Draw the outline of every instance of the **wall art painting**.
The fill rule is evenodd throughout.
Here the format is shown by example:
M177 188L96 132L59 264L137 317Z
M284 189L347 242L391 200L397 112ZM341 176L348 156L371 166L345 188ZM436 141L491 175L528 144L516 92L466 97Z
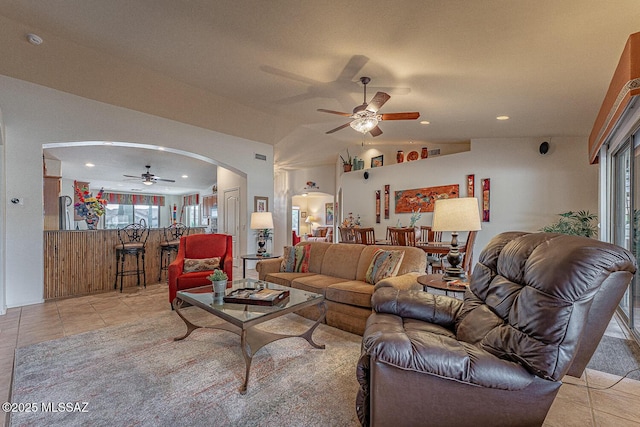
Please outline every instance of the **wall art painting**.
M482 222L490 222L490 179L486 178L481 180L482 194Z
M378 155L380 156L373 157L371 160L371 168L379 167L383 166L383 155Z
M268 210L268 197L258 196L254 196L254 212L267 212Z
M459 198L459 185L449 185L397 191L395 193L395 213L411 213L420 210L420 212L433 212L435 201L439 199L455 198Z
M467 197L474 197L475 187L475 176L473 175L467 175Z
M375 209L376 223L378 224L380 223L381 205L381 191L376 189L375 194Z
M385 220L390 218L390 185L385 185L384 188L384 216Z
M333 225L334 223L334 207L333 203L326 203L325 206L325 225Z

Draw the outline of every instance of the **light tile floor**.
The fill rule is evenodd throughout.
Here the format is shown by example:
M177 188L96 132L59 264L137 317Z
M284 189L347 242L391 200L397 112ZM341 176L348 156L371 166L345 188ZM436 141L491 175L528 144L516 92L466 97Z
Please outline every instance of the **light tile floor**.
M168 291L167 285L163 283L140 288L131 288L122 293L114 292L47 302L41 304L9 309L5 315L0 316L0 403L9 400L14 354L16 348L110 326L132 322L169 312ZM544 423L546 427L590 426L594 427L609 426L640 426L640 381L625 379L610 389L602 390L617 381L620 377L588 369L581 379L565 377L564 382ZM624 329L613 320L605 334L622 338L627 337ZM0 427L5 425L7 418L0 416ZM248 270L248 277L255 277L255 270Z

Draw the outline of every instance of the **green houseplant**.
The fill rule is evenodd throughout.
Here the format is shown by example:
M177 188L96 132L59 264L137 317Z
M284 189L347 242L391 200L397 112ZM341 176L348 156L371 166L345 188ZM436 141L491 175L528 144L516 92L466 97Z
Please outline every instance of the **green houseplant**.
M597 227L594 223L597 219L597 215L590 213L588 210L575 212L571 211L559 214L560 218L558 221L550 225L543 227L540 231L582 236L593 237L597 234Z
M225 290L227 286L228 276L224 271L219 269L215 269L214 272L207 277L213 284L214 296L217 298L223 297Z

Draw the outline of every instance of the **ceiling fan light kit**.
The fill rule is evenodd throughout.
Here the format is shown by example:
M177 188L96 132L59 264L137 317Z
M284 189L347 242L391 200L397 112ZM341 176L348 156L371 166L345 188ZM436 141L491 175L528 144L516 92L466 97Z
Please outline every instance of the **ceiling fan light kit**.
M324 109L317 109L320 112L339 115L354 119L350 122L342 125L325 133L330 134L349 126L356 131L364 134L368 132L374 137L378 136L382 134L382 130L378 127L378 123L383 120L415 120L420 116L419 112L392 113L380 114L376 112L390 99L390 95L383 92L377 92L368 104L367 102L366 89L367 84L372 80L368 77L361 77L359 81L363 84L364 94L363 104L354 107L352 114L342 112Z
M143 173L139 176L131 175L122 175L128 178L132 178L141 179L143 184L149 186L154 184L159 181L168 182L175 182L175 180L169 179L164 179L157 176L151 173L150 170L151 166L146 164L145 168L147 169L145 173Z

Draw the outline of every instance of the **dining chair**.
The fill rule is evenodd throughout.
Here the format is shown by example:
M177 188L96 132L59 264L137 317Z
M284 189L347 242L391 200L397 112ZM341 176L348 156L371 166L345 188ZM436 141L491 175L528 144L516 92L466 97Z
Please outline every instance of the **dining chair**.
M355 243L363 244L367 245L371 245L375 244L375 231L373 227L366 227L354 229L355 239Z
M348 227L339 227L340 235L340 242L343 243L354 243L355 241L354 228Z
M400 246L416 246L416 236L414 228L389 227L388 229L390 236L391 245Z
M442 241L442 231L433 231L431 226L420 226L421 232L419 244L425 244ZM445 255L430 253L426 253L427 261L427 273L429 273L429 267L432 271L434 270L433 265L441 265L441 258L447 256Z

